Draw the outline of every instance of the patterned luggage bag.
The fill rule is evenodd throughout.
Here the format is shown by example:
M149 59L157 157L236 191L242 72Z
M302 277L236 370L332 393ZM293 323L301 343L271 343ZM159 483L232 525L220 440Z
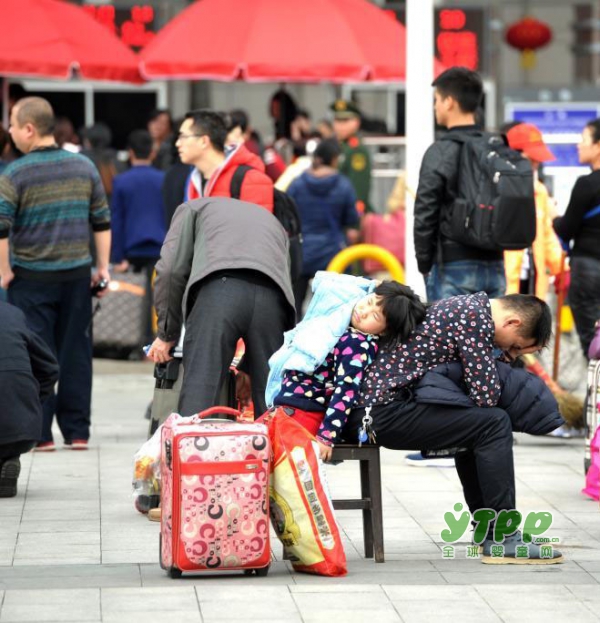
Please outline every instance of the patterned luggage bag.
M183 571L243 570L248 574L254 570L258 576L267 576L270 563L268 480L269 476L270 445L267 428L264 424L238 422L220 419L204 419L216 413L240 416L238 411L224 407L214 407L191 418L171 416L162 428L161 475L161 509L160 564L173 578L180 577Z
M94 312L93 323L93 344L95 356L105 356L121 358L127 358L131 353L141 356L145 330L144 321L144 316L146 289L146 277L144 273L136 273L130 272L116 275L109 285L109 291L100 301L98 309Z
M591 464L591 442L600 423L600 360L592 359L588 363L587 392L585 403L586 432L584 462L584 471L587 472Z

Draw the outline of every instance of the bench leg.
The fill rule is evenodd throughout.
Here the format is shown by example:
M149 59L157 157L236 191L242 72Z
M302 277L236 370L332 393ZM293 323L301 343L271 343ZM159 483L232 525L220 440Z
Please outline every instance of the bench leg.
M372 531L375 563L384 563L384 548L383 525L381 474L379 454L375 458L368 462L372 516Z
M373 541L374 537L373 530L373 522L372 503L370 509L362 509L363 521L363 534L365 558L373 558ZM360 470L361 494L362 499L371 499L370 478L370 465L371 461L363 460L359 460Z

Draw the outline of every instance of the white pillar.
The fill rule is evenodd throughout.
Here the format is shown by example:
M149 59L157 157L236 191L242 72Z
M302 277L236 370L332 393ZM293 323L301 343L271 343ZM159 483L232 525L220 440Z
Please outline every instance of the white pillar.
M433 78L433 58L434 54L433 35L433 0L407 0L406 92L406 158L407 180L406 215L406 282L418 293L424 296L425 290L424 281L417 268L414 250L413 230L414 214L414 194L417 190L419 169L424 152L434 140L433 101L433 92L431 85Z

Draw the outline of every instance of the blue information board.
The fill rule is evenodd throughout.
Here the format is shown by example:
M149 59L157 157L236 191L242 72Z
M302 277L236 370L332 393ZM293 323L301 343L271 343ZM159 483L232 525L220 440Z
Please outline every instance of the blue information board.
M576 167L581 166L578 159L577 144L582 131L586 124L593 119L600 117L600 105L596 104L558 103L538 103L508 103L506 110L508 119L534 124L538 127L544 136L544 140L557 159L553 162L547 163L546 167ZM556 143L552 139L552 135L561 135L556 137Z

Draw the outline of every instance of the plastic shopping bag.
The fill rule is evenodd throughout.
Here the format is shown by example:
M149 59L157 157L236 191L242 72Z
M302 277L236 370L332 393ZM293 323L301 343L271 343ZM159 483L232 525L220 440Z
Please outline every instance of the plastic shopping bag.
M141 513L147 513L151 508L155 508L159 506L160 498L160 465L161 443L161 427L159 427L152 436L141 447L134 456L133 493L135 508Z
M591 463L586 476L586 486L581 492L595 500L600 500L600 426L598 426L590 445L591 453Z
M309 432L281 409L277 408L258 419L268 426L273 454L271 469L270 500L271 522L288 558L296 571L328 576L341 576L347 573L346 560L327 485L325 470L319 455L317 443Z

